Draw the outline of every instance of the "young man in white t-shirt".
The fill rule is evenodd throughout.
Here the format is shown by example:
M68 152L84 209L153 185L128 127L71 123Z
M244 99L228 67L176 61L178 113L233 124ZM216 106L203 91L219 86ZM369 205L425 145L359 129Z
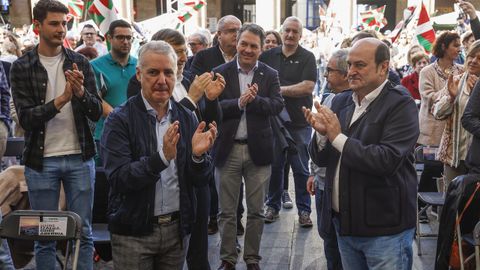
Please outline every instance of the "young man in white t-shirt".
M93 269L93 245L91 230L91 223L95 170L93 158L95 154L95 147L92 134L92 127L102 114L101 101L97 93L93 71L87 59L79 54L63 47L63 42L65 37L68 8L57 0L40 0L33 9L34 23L39 32L40 44L13 63L11 71L12 93L20 124L25 131L25 147L24 151L25 175L29 191L29 199L33 210L57 210L60 186L62 182L65 191L68 209L78 214L82 220L82 234L79 255L79 269ZM35 242L35 256L37 269L55 269L55 242Z

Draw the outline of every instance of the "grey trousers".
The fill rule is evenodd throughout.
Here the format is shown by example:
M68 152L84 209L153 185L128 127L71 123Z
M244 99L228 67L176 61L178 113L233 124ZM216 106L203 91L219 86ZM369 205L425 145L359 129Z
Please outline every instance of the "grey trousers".
M264 223L264 211L263 207L268 183L271 173L271 166L256 166L252 161L248 149L248 145L243 145L235 143L223 167L220 168L216 167L215 172L216 183L219 196L219 213L218 217L220 236L221 236L220 259L236 265L238 256L236 248L237 222L236 214L239 197L240 187L243 177L245 184L245 195L247 207L247 217L244 247L244 260L247 264L252 263L258 263L261 259L259 252Z
M175 269L182 270L185 260L188 248L189 236L184 237L183 242L183 248L179 235L179 220L166 224L154 225L152 234L145 236L128 236L115 234L111 234L112 255L113 259L114 269L119 270L173 270Z

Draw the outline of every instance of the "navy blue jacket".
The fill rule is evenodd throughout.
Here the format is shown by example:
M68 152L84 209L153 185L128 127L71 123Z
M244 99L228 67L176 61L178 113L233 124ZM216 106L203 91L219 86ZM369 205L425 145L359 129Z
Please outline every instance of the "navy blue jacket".
M461 120L464 128L473 135L472 142L467 155L466 160L466 164L468 168L470 173L480 174L480 84L477 82L471 93L470 97Z
M270 122L270 116L278 115L284 107L283 99L280 94L280 85L277 71L271 68L262 62L258 62L258 67L255 72L251 84L257 83L258 87L258 93L254 100L245 107L246 115L249 153L254 164L258 166L262 166L271 164L273 156L273 133ZM231 61L214 69L214 73L220 73L225 78L226 84L225 89L219 97L223 115L222 125L219 126L219 134L212 151L214 162L216 167L222 167L231 151L236 133L243 111L239 109L238 102L240 93L237 63L236 59Z
M203 73L212 71L215 68L225 63L225 60L219 47L219 45L217 45L200 51L194 56L189 71L196 75L200 76Z
M407 93L394 87L389 81L379 95L369 106L361 117L350 125L355 106L350 89L334 96L331 109L338 117L341 125L342 133L348 137L340 159L340 153L328 142L322 151L318 151L315 134L309 147L309 151L313 162L319 167L327 167L325 189L322 205L321 229L320 234L326 235L331 225L332 211L332 192L337 163L341 161L339 175L340 234L345 235L366 237L392 235L414 227L416 219L417 176L414 164L413 150L419 135L418 110L412 98Z
M147 112L141 94L137 94L112 112L107 119L101 141L101 153L106 175L110 186L109 203L108 208L109 230L116 234L141 236L150 234L153 230L151 221L154 211L154 206L156 182L160 179L160 172L166 168L157 149L157 141L155 127L155 118ZM191 140L197 126L197 121L190 111L171 99L172 105L172 121L180 120L180 139L177 145L177 164L180 193L180 230L183 236L189 234L195 217L195 198L193 194L193 186L201 186L207 184L212 170L210 157L206 154L203 163L193 163Z

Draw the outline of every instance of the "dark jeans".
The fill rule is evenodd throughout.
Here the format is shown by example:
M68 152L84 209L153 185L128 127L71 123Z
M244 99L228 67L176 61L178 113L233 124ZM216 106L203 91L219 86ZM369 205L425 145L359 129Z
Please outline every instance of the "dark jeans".
M334 226L332 224L328 233L322 237L324 244L324 251L327 262L327 270L342 270L342 265L341 258L338 246L336 234ZM317 229L320 235L321 215L322 217L321 210L321 203L324 191L316 187L315 190L315 198L317 217Z
M82 229L81 242L79 254L78 269L93 269L93 242L91 226L94 191L95 174L94 159L83 161L81 154L50 157L43 158L43 170L40 172L25 166L25 176L28 187L28 193L31 206L33 210L58 210L58 205L61 183L63 183L68 209L76 213L81 217L82 223ZM37 269L55 269L56 261L56 241L35 241L35 260Z
M197 200L196 219L192 229L188 251L187 256L187 264L189 270L197 269L200 270L210 270L210 266L208 258L208 223L210 200L210 189L208 185L203 187L197 187L194 189L196 198Z
M284 189L284 173L285 165L288 161L292 169L294 177L295 189L295 200L297 208L299 212L311 212L311 199L309 194L306 189L306 184L309 174L309 168L308 166L309 156L307 148L311 137L312 131L311 127L306 127L302 128L287 128L296 143L298 153L293 155L289 154L285 155L279 154L275 157L272 166L272 173L270 181L268 198L267 202L267 206L274 208L278 212L281 206L281 199Z
M408 229L398 234L372 237L344 236L339 236L340 224L338 217L334 217L333 222L337 235L337 240L342 259L343 267L346 270L382 270L386 269L407 270L411 270L413 263L413 251L412 246L414 235L414 228Z

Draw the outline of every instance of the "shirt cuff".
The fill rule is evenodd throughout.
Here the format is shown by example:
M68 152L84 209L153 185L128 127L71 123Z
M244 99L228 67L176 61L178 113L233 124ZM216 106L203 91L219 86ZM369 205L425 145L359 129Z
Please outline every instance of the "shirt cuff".
M325 147L328 139L326 136L322 135L318 132L316 132L316 144L317 142L318 151L322 151Z
M240 104L240 97L238 100L238 107L241 112L243 109Z
M335 149L337 149L341 154L343 151L343 149L346 142L348 138L347 136L341 133L333 140L332 145Z
M192 99L187 95L186 97L191 103L194 107L196 110L197 108L197 104L192 100L194 99Z
M164 164L164 165L168 167L170 163L171 162L167 161L164 155L163 151L159 151L159 153L160 157Z

